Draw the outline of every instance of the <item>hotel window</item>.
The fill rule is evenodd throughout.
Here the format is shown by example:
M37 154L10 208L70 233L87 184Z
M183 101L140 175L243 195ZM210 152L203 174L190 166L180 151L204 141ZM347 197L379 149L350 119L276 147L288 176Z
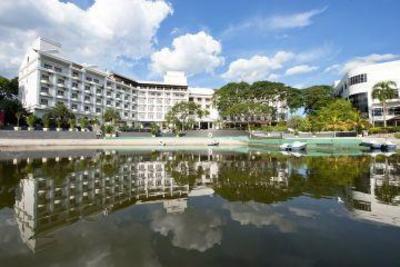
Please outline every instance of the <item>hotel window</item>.
M101 94L102 93L102 89L98 88L97 87L96 92L97 94Z
M353 76L349 78L349 85L353 85L355 84L367 82L367 74L362 74L354 76Z
M45 87L41 87L41 88L40 92L43 93L49 93L49 88Z
M48 105L48 100L46 99L41 99L40 102L41 105Z
M64 91L62 90L58 90L57 92L57 96L64 96Z
M90 111L90 107L89 106L85 106L84 109L86 111Z
M90 91L90 86L87 86L86 84L85 89L85 90Z
M107 100L106 103L106 105L111 105L111 101Z
M116 94L116 98L118 98L119 99L121 95L118 93Z
M92 80L96 83L99 83L99 80L98 79L94 79Z
M118 101L115 105L116 107L120 107L120 103Z
M96 98L96 102L97 104L101 104L102 102L101 98Z
M124 107L126 109L130 108L129 107L129 104L125 104Z
M41 79L49 81L50 77L47 75L42 74L41 77Z
M90 101L90 97L89 96L85 96L84 100L86 101Z
M44 68L48 69L52 69L52 65L48 64L45 63L44 66Z
M92 78L90 77L86 77L87 82L88 81L92 81Z
M101 109L100 108L96 108L96 113L101 113Z
M64 84L65 80L63 79L59 79L58 78L57 83L62 84Z
M79 75L79 73L75 71L72 73L73 78L74 77L78 77Z
M127 112L125 112L124 115L125 117L129 117L129 113Z
M72 104L71 107L72 110L77 110L78 108L77 104Z
M154 117L155 116L151 113L149 114L148 115L148 119L153 119Z
M106 95L109 96L111 96L111 91L107 91Z
M61 73L62 72L62 68L58 67L56 67L53 69L57 72Z
M358 93L360 94L355 94L350 96L349 99L353 106L358 109L363 117L367 117L368 115L368 100L367 93Z
M73 99L77 99L78 98L78 94L74 93L71 95L72 100Z

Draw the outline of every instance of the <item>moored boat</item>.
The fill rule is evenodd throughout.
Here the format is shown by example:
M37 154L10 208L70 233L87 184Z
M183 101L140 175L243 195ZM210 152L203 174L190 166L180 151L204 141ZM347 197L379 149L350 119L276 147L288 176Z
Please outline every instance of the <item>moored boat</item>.
M307 144L303 142L296 141L292 143L291 144L287 143L280 145L280 149L286 151L298 151L305 150L307 146Z

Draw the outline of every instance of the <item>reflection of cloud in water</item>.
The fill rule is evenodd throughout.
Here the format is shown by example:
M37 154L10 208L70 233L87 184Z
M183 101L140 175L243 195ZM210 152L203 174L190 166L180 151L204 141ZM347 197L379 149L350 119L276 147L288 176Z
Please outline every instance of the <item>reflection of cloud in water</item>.
M230 211L231 217L233 220L237 221L242 225L254 225L258 227L267 226L274 226L278 228L280 232L286 233L293 232L295 229L294 225L280 214L274 210L271 206L264 204L251 201L244 203L238 202L234 202L226 203L223 207Z
M212 212L189 209L183 213L179 214L166 214L161 211L156 211L154 214L154 219L151 225L153 230L165 236L167 236L170 232L172 235L172 243L174 246L191 250L196 250L203 252L211 248L215 245L221 243L222 235L221 227L223 223L221 218L216 214Z
M295 214L296 215L301 217L314 218L320 213L317 212L312 210L299 208L289 207L289 211Z

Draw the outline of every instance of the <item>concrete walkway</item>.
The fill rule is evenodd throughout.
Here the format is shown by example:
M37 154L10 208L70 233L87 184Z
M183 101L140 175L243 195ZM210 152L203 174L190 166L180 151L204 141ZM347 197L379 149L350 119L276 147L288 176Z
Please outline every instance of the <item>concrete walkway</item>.
M180 138L149 138L123 139L85 139L87 140L79 139L74 140L70 139L0 139L0 151L9 150L13 148L29 148L38 147L36 148L45 147L89 147L93 148L98 147L124 147L147 146L162 146L163 143L166 146L206 146L210 143L211 139L207 138L188 138L182 137ZM247 141L230 138L213 138L212 141L218 141L220 146L240 146L247 145Z

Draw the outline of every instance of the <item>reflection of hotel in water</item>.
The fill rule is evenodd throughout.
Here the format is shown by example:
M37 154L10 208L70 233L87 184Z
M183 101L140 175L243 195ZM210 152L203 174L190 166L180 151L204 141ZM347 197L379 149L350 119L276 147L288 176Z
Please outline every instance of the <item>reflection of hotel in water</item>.
M395 195L388 198L390 199L382 199L377 192L380 190L384 190L384 187L390 187L396 189L397 192L400 192L400 166L396 166L396 164L390 163L386 159L386 162L376 162L371 164L370 173L369 188L363 192L355 190L352 191L353 203L353 213L359 218L400 227L400 195Z
M99 165L89 170L71 173L59 183L50 177L38 177L31 175L20 181L19 190L19 196L16 201L15 206L16 217L23 241L33 250L45 247L48 242L52 239L39 237L60 227L74 222L83 217L95 215L101 213L105 215L113 211L133 204L161 202L167 212L182 212L187 206L187 198L189 191L189 185L177 185L174 180L165 170L165 163L160 161L134 161L129 156L126 162L120 164L118 169L113 175L105 175Z

